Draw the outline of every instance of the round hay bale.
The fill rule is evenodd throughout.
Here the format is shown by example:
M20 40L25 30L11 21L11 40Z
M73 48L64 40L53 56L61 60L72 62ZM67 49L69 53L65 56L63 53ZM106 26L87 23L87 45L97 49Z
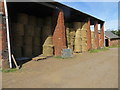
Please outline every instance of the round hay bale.
M12 23L11 26L11 30L13 35L23 36L24 34L24 25L19 23Z
M24 24L28 24L28 15L23 13L19 13L17 16L17 22Z
M33 46L33 53L32 51L33 55L33 56L37 56L41 54L42 52L42 48L39 44L39 46Z
M80 29L81 29L82 25L82 23L80 22L75 22L73 23L74 27L75 30Z
M24 45L32 45L33 39L33 38L29 36L28 38L28 36L26 37L25 35L24 40Z
M14 36L12 40L13 44L13 46L22 47L23 45L23 37L21 36Z
M29 16L29 20L28 24L30 25L37 26L37 18L34 16Z
M24 45L23 50L23 56L26 57L30 57L30 59L33 55L32 54L32 46L26 45Z
M22 57L22 47L13 47L13 52L12 52L15 57L15 58L19 58Z
M41 44L41 38L39 37L34 37L33 40L33 46L40 46Z
M41 18L37 18L37 25L38 27L42 27L43 25L43 19Z
M41 28L39 27L35 27L34 32L34 36L37 37L35 36L40 37L42 33L41 32Z
M44 21L44 25L51 26L52 26L52 17L46 17Z
M34 33L35 27L31 25L25 25L24 28L24 32L25 36L34 36Z

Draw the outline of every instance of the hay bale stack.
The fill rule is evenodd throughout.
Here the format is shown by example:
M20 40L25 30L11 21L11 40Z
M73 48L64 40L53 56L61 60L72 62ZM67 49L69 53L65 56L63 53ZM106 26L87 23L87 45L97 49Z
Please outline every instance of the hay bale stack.
M42 27L43 25L43 19L41 18L37 18L37 25L38 27Z
M11 26L11 30L13 34L13 35L22 36L24 35L24 25L19 23L12 23Z
M79 29L76 30L75 41L75 45L74 52L78 52L77 53L81 52L81 42L82 44L81 39L81 30Z
M20 23L24 24L28 24L28 15L23 13L21 13L17 15L17 22Z
M75 22L74 21L73 26L75 30L83 28L82 27L82 23L80 22Z
M81 38L87 38L87 30L81 30Z
M70 42L70 28L67 27L66 30L66 36L68 48L69 48Z
M87 44L82 44L82 52L86 52L87 50Z
M95 46L95 37L94 32L95 31L91 32L91 37L92 47L94 50Z
M28 24L30 25L37 26L37 18L34 16L29 16L29 18L28 22L29 20Z
M75 30L72 28L70 28L70 47L73 51L74 50L74 46L75 38Z
M24 46L23 45L23 37L21 36L15 36L12 38L12 42L13 46L20 47Z
M24 32L25 36L32 36L30 37L34 36L34 33L35 27L31 25L25 25L24 28Z
M82 22L82 29L85 30L87 29L88 25L88 23L86 22Z
M46 56L53 56L53 52L54 48L53 50L53 45L46 45L44 46L43 44L43 55Z
M52 26L52 17L46 17L44 21L44 25L47 26Z
M44 42L43 46L44 45L52 45L53 43L53 37L52 36L48 36Z
M33 55L32 54L32 45L27 46L29 45L24 45L23 48L23 56L26 57L30 57L30 59Z
M22 47L15 47L17 46L13 47L13 52L12 52L16 59L17 58L22 57Z
M31 46L33 42L33 38L29 36L26 37L25 35L23 42L24 40L24 45L29 46L30 44Z
M35 45L37 46L33 46L33 56L37 56L41 54L42 53L42 49L40 45L39 46Z
M35 37L39 37L40 39L41 35L41 28L39 27L35 27L34 30L34 35Z

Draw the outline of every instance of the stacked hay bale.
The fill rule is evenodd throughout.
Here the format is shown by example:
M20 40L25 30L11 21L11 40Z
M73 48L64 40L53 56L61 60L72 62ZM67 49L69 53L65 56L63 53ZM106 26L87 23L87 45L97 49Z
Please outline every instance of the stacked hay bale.
M88 51L87 50L87 22L82 22L81 37L82 41L82 52Z
M82 26L81 22L74 22L74 30L76 30L75 39L75 43L74 52L78 53L82 52L82 45L81 41L82 43L81 34L81 24Z
M72 26L72 23L66 23L65 27L66 25L66 32L67 44L68 48L72 49L73 50L74 50L74 46L75 36L75 31Z
M13 49L13 54L14 54L16 58L21 57L31 57L41 54L41 31L42 23L42 19L38 18L34 16L29 16L26 14L21 13L19 14L18 14L16 19L16 23L12 23L11 29L12 31L13 37L12 41Z
M95 47L95 40L94 42L95 38L94 31L92 31L91 33L91 37L92 47L93 50Z
M43 55L46 56L53 56L53 42L52 31L53 33L52 28L52 18L51 17L47 17L46 19L45 17L44 27L42 29L42 36L43 50Z
M75 41L75 30L72 28L70 28L70 47L72 50L73 52L74 49L74 47L75 43L74 45Z
M16 58L21 57L22 57L22 53L23 43L24 29L24 25L20 23L12 23L11 25L11 29L12 31L11 32L13 33L12 40L12 46L15 48L12 48L12 52Z

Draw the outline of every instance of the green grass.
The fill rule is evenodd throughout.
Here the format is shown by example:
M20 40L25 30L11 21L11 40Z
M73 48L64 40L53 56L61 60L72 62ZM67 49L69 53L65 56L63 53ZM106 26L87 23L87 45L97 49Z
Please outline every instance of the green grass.
M88 52L93 53L97 53L101 51L105 51L110 49L107 47L103 47L105 48L97 49L93 49Z
M120 45L116 45L118 46L109 46L109 48L120 48Z
M14 72L18 70L15 68L11 69L6 69L0 70L0 72L6 72L4 73Z

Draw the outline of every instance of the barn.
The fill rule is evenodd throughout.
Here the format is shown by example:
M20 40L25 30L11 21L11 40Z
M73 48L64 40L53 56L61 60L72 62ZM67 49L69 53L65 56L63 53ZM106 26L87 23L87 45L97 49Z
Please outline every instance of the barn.
M58 2L7 2L0 2L0 19L1 23L0 38L0 50L1 54L0 58L1 62L1 67L6 68L10 67L11 69L12 67L12 60L11 55L14 55L15 59L20 58L27 58L31 59L38 56L61 56L61 51L64 49L70 49L75 53L82 53L94 48L95 49L101 48L104 47L104 21L99 19L95 17L82 12L75 9L62 4ZM94 33L93 37L94 39L93 42L91 37L92 35L90 27L92 25L94 25ZM99 41L98 29L98 25L100 25L100 36L101 40ZM92 42L94 43L93 46L95 47L92 47ZM8 17L7 15L8 12Z
M120 37L114 34L110 31L105 31L105 45L106 47L111 46L118 46L120 41Z

